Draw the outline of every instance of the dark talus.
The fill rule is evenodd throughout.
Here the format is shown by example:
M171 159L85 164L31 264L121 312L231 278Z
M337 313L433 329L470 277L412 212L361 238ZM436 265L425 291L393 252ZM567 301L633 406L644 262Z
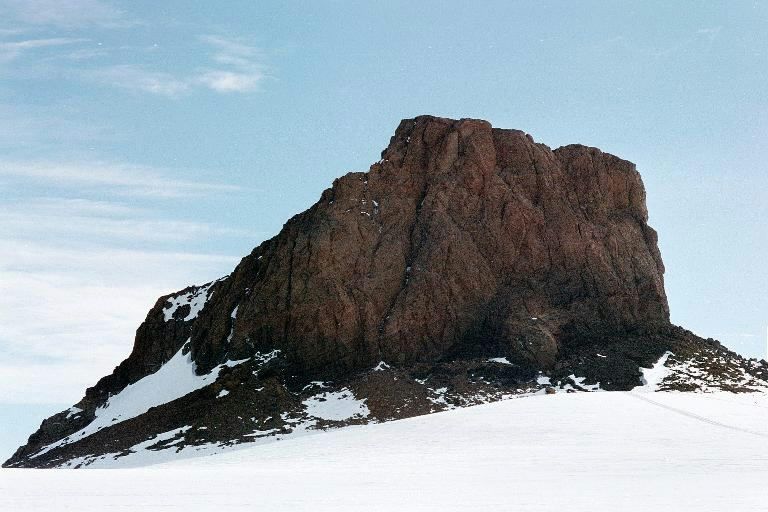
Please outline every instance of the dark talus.
M634 164L593 148L573 144L553 150L520 131L493 128L486 121L423 116L402 121L380 159L368 172L350 173L336 180L313 207L289 220L279 234L253 250L226 278L160 298L138 330L132 354L109 375L98 382L74 408L50 418L6 464L14 466L57 466L77 458L129 455L137 444L180 427L187 429L149 449L241 442L268 433L283 435L310 421L313 428L403 417L535 391L547 385L584 390L599 382L602 389L628 390L641 383L640 366L650 367L668 350L684 358L706 353L755 381L732 390L762 386L767 374L765 364L747 360L670 323L656 232L648 226L644 187ZM187 353L198 375L211 377L211 382L135 417L114 421L92 434L86 430L113 396ZM342 397L345 391L366 402L367 412L339 420L312 415L312 397Z

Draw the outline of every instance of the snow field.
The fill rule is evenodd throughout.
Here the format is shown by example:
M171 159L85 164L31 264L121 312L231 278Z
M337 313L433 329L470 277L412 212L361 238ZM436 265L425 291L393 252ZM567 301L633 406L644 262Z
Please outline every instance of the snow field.
M0 509L17 511L60 510L96 511L123 510L346 510L465 510L582 511L765 511L768 476L768 396L763 394L610 392L565 394L524 398L466 408L393 422L354 427L255 446L243 446L212 457L201 457L141 468L102 470L0 470Z

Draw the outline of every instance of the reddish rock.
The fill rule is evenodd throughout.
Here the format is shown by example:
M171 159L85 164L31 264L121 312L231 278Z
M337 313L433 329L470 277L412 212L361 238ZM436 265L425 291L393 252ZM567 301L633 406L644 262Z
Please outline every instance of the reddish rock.
M426 116L402 121L380 161L366 173L351 173L335 181L312 208L290 220L279 235L261 245L237 267L229 279L216 285L213 302L191 328L194 358L208 369L228 355L242 358L259 349L281 349L296 374L327 377L366 368L381 360L403 365L466 354L500 354L542 368L551 368L562 348L564 330L571 326L593 330L622 332L643 326L668 323L668 308L663 285L663 268L653 229L648 226L643 184L633 164L596 149L573 144L553 151L520 131L493 129L487 121L444 119ZM228 341L230 311L239 306L234 336Z

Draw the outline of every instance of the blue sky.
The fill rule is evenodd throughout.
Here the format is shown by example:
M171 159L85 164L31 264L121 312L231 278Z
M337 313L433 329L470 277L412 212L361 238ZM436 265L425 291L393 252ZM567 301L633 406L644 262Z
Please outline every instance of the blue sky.
M765 355L768 232L765 228L768 149L768 2L528 1L466 2L209 2L74 0L0 0L0 404L45 411L76 402L86 387L111 370L130 351L134 331L158 295L227 274L244 253L279 230L285 220L312 204L335 177L352 170L366 170L384 147L400 119L421 114L484 118L499 127L523 129L552 147L575 142L595 146L635 162L647 185L651 224L659 230L673 321L707 337L714 337L749 356Z

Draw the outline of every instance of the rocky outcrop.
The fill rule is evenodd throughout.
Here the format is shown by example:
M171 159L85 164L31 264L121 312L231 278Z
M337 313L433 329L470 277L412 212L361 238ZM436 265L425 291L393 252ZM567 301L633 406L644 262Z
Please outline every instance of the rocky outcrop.
M132 446L162 432L189 427L180 434L185 444L243 441L253 430L286 432L308 417L306 403L322 389L345 390L368 401L370 418L389 419L439 410L453 398L455 406L543 389L544 382L601 383L602 389L629 389L641 383L640 365L649 366L674 347L723 349L670 324L656 233L648 224L644 187L634 164L591 147L571 145L552 150L521 131L492 128L486 121L423 116L402 121L380 159L368 172L350 173L336 180L313 207L289 220L277 236L261 244L224 279L160 298L139 329L131 355L87 393L74 414L68 410L46 421L7 464L51 466L90 454L130 452ZM198 375L214 375L213 382L135 417L119 420L77 438L123 390L154 373L178 354L187 355ZM246 410L251 422L233 421ZM329 425L318 416L313 427Z
M518 362L548 368L556 361L564 328L575 324L616 331L668 322L668 311L663 284L663 269L654 231L648 226L643 185L634 165L590 147L570 146L552 151L518 131L493 129L486 121L419 118L402 122L381 158L367 173L351 173L335 181L314 207L290 220L279 235L258 248L240 264L230 278L216 286L212 305L192 327L192 353L204 370L220 363L226 354L234 358L247 357L255 350L281 349L297 375L329 378L372 366L381 360L401 364L434 361L454 353L504 353ZM238 321L230 338L230 315L236 306Z

